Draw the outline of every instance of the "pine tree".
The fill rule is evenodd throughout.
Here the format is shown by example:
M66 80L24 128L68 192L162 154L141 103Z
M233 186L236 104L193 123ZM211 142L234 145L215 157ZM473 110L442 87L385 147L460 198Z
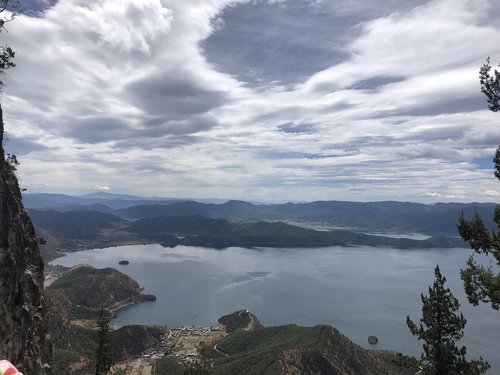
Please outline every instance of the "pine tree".
M421 295L423 305L422 310L423 315L418 326L407 315L407 324L412 334L423 341L423 352L421 356L423 373L431 375L465 374L470 375L481 374L487 371L489 364L481 359L477 360L467 361L465 357L466 353L466 347L457 348L457 343L463 336L463 330L466 324L466 319L458 311L460 306L458 301L452 294L449 288L445 288L446 278L441 275L440 268L436 265L435 272L435 280L432 287L429 287L429 296Z
M4 44L0 44L0 92L3 87L4 83L2 77L6 70L15 66L12 60L14 59L15 53L10 46ZM9 17L0 16L0 32L6 29L6 24L14 19L17 15L16 9L18 8L20 2L13 0L0 0L0 13L3 13L8 7L11 11Z
M96 351L95 370L95 375L103 375L107 374L113 364L112 351L112 329L110 325L110 318L108 314L101 308L99 317L97 321L97 333L96 337L97 345Z
M500 72L495 69L492 73L492 68L490 62L490 58L487 58L486 63L482 65L479 72L479 76L481 87L481 92L486 96L488 104L489 109L494 112L500 111Z
M481 302L490 303L493 309L498 310L500 307L500 231L489 232L480 216L476 213L470 221L465 220L463 213L459 219L458 228L460 235L470 246L476 254L490 255L494 258L490 265L486 267L478 263L473 254L469 257L466 269L461 270L461 276L468 299L471 304L477 305ZM489 109L494 112L500 111L500 72L496 70L492 71L489 58L486 63L481 67L479 76L481 85L481 90L485 95L487 99ZM493 161L495 169L494 175L500 180L500 145L496 151ZM499 230L500 230L500 204L494 210L493 220Z

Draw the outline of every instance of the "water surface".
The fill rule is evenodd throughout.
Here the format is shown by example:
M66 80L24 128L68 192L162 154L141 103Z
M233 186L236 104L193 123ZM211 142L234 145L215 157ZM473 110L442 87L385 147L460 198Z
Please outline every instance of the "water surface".
M264 325L278 325L292 322L301 325L331 324L345 334L353 341L365 347L374 347L367 344L367 335L379 336L379 343L374 348L397 350L412 354L420 353L421 345L409 332L405 322L407 313L416 323L421 316L421 293L427 293L428 287L434 280L434 267L438 263L453 293L461 302L464 315L468 321L463 342L474 356L483 355L494 367L490 373L500 373L500 313L485 305L473 308L466 300L458 273L471 251L466 249L436 249L402 250L390 248L360 247L341 247L286 249L265 248L261 249L230 248L225 250L179 246L175 248L164 248L159 245L134 245L69 253L64 257L55 260L51 263L67 266L84 263L97 267L114 267L134 278L147 292L157 295L157 301L138 304L120 311L113 323L117 327L129 324L159 324L173 327L183 325L214 325L219 317L238 309L250 309ZM128 259L131 264L124 266L117 265L120 259Z

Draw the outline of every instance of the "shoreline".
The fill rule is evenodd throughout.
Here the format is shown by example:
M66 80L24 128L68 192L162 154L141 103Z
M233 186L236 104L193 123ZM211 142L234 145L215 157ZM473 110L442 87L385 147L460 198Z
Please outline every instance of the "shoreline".
M113 316L113 320L117 316L118 312L130 306L144 302L153 302L157 300L156 296L152 294L148 294L142 293L138 296L135 296L118 302L114 305L107 308L112 312Z

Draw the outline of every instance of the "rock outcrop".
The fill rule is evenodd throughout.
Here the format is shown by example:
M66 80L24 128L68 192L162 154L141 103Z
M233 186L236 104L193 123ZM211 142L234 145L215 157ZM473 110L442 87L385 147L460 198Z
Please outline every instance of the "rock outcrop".
M23 373L31 375L46 375L51 373L49 364L52 354L51 344L46 336L45 309L43 295L43 262L39 252L37 240L32 223L22 204L20 190L15 173L16 159L6 160L3 148L3 135L4 131L2 114L0 106L0 172L0 358L8 359Z

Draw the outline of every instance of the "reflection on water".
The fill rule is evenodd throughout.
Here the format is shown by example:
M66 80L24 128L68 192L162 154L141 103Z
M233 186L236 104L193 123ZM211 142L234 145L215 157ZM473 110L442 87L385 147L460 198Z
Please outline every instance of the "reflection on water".
M468 321L463 342L473 356L483 355L494 367L490 373L500 373L500 360L496 357L500 349L500 314L487 306L472 307L467 303L459 277L459 272L471 250L465 249L445 249L401 250L389 248L360 247L346 248L341 247L290 249L252 249L232 248L221 250L193 247L164 248L159 245L134 245L71 253L51 263L70 266L84 262L96 267L114 267L136 279L146 292L157 295L157 301L138 304L120 311L113 325L118 326L130 324L159 324L171 326L188 325L210 325L215 323L218 317L238 309L246 308L255 313L264 325L278 325L292 322L302 325L328 324L333 325L355 342L367 348L367 335L379 336L379 342L374 348L398 350L413 354L420 352L421 346L409 332L404 321L408 313L415 322L421 317L420 293L427 291L434 278L434 267L438 263L453 293L462 302L462 310ZM120 259L128 259L131 264L124 266L117 265Z

